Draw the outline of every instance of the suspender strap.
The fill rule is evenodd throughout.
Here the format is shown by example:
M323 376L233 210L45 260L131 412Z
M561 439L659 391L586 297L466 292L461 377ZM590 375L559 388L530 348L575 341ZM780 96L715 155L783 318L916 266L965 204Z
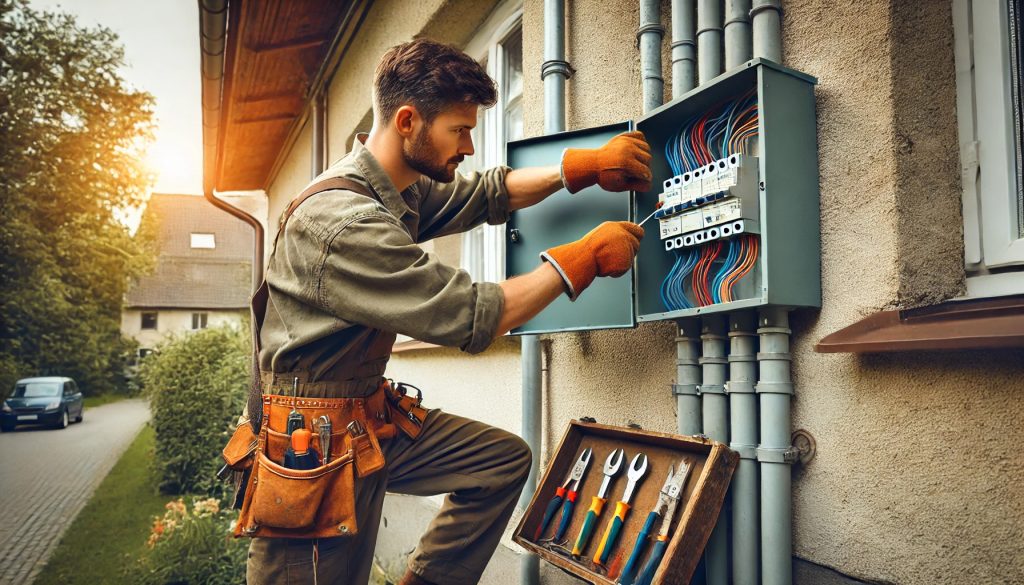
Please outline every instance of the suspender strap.
M261 350L260 335L268 300L268 287L264 278L250 300L253 356L248 405L249 419L255 433L258 433L262 419L263 403L260 376L259 354ZM276 250L277 244L290 217L296 208L312 196L331 190L348 190L373 199L371 191L366 187L352 180L342 177L332 177L313 184L292 200L284 212L282 222L275 236L271 258Z

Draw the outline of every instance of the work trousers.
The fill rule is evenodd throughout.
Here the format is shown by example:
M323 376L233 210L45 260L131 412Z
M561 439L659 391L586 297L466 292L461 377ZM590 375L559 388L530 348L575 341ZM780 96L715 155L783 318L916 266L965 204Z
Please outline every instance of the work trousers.
M357 535L317 540L317 563L314 570L313 541L255 537L250 544L247 568L248 585L313 584L315 570L317 584L362 585L367 583L371 570L385 492L422 496L448 494L438 514L432 521L409 560L408 567L427 581L440 585L463 585L477 583L502 536L527 478L531 463L531 451L522 439L501 429L434 409L429 412L418 438L413 441L401 433L381 444L387 462L385 469L355 482L358 531Z

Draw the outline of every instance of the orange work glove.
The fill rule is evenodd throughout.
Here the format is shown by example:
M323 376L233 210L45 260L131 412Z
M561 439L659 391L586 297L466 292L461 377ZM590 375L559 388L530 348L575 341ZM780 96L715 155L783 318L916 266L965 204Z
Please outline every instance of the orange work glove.
M627 221L604 222L577 241L552 248L542 253L541 257L552 264L561 275L566 284L570 299L575 300L582 291L589 286L597 276L606 276L619 277L629 270L639 249L640 241L644 235L644 229L638 225Z
M564 183L570 193L575 193L587 187L597 184L603 189L614 192L633 190L638 191L647 191L651 189L652 174L650 168L651 152L642 132L634 131L618 135L609 140L604 146L596 149L566 149L562 158L562 172Z

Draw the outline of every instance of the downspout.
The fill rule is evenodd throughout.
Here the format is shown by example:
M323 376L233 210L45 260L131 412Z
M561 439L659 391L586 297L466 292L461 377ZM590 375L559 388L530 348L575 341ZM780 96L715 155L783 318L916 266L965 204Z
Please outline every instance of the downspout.
M703 433L713 440L728 444L730 436L728 398L725 392L725 386L728 370L726 326L725 316L721 314L712 314L702 318L702 356L699 361L701 365L703 381L700 388L703 411ZM705 559L706 581L708 585L726 585L729 581L728 539L729 527L727 503L723 508L705 549Z
M566 126L565 83L571 74L571 68L565 60L565 12L563 0L544 0L544 62L541 68L541 76L544 86L545 133L549 134L564 131ZM527 481L518 505L524 510L528 507L536 489L542 445L542 356L539 335L523 335L521 343L522 395L522 437L533 453L533 461ZM538 585L540 581L539 558L532 554L526 554L521 558L520 581L521 585Z
M672 97L675 98L692 89L696 86L696 53L694 0L672 0L671 8L672 22Z
M751 59L752 53L751 27L750 20L751 0L726 0L726 10L724 30L725 46L725 70L730 70Z
M756 390L760 399L760 445L757 451L761 476L761 544L763 585L792 585L792 538L791 465L795 460L796 453L790 443L790 411L793 388L791 377L790 330L788 326L788 309L779 307L768 307L761 310L759 322L760 350L757 356L760 374Z
M228 0L199 0L203 135L203 151L206 156L212 156L213 160L204 160L203 192L205 198L212 204L252 226L254 231L252 278L252 291L256 290L263 277L263 247L264 231L262 225L256 218L220 199L214 195L223 86Z
M730 345L729 362L730 373L727 388L730 405L731 439L730 448L739 453L740 460L730 488L732 506L731 511L732 581L733 585L758 585L760 564L759 509L759 482L757 457L758 435L758 408L755 384L757 377L755 315L750 311L731 313L729 332Z

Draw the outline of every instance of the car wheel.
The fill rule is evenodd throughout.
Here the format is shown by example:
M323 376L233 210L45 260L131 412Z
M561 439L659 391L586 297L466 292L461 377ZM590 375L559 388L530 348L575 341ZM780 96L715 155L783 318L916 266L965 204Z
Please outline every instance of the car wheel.
M69 418L67 408L62 413L61 419L58 423L57 428L62 429L66 429L69 425Z
M76 423L81 423L83 419L84 411L84 406L79 412L75 420Z

